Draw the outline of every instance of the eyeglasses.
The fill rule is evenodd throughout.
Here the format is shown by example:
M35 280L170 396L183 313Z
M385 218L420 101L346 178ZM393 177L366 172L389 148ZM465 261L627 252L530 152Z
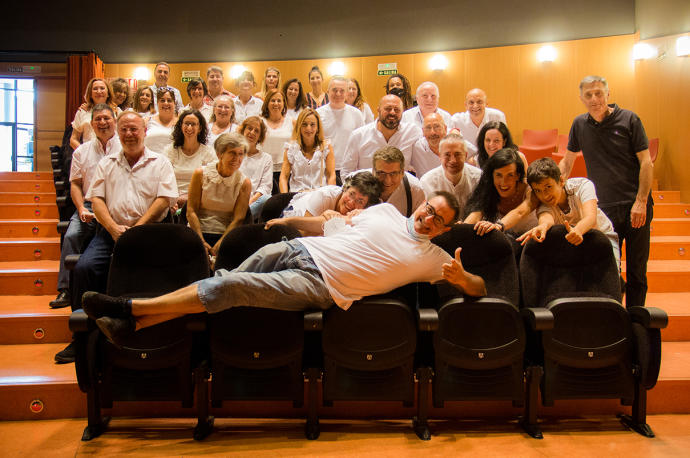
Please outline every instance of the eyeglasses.
M380 181L384 181L386 177L391 177L389 178L394 179L398 177L402 172L401 170L397 170L399 171L387 172L381 171L377 171L375 172L377 177Z
M427 201L425 204L425 209L427 216L431 216L433 217L432 221L434 225L438 228L442 228L447 226L445 222L441 216L439 216L433 206Z

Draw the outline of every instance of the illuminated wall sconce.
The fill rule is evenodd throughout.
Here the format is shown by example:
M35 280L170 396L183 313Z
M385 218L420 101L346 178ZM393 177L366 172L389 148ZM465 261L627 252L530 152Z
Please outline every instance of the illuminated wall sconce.
M243 72L247 71L247 68L243 65L239 64L232 66L229 73L231 78L231 79L235 79L239 78L242 74Z
M537 52L537 60L540 62L553 62L557 56L557 52L554 46L548 45L543 45Z
M334 61L329 65L328 70L329 74L333 76L344 76L346 68L344 63L340 61Z
M676 45L676 52L677 56L686 56L690 55L690 36L682 36L677 38Z
M431 70L436 71L442 71L446 69L448 65L448 59L444 55L440 54L436 54L430 59L429 63Z
M650 59L658 56L658 49L655 47L647 43L638 43L633 46L633 59L635 60Z
M141 81L148 81L150 78L151 74L150 70L146 67L140 66L141 67L136 67L133 74L133 78L136 80Z

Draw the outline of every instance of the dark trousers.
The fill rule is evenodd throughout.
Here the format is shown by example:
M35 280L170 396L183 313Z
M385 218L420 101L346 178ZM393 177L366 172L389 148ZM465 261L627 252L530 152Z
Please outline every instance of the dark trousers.
M72 282L71 306L73 311L81 308L81 297L87 291L106 292L108 274L114 242L111 236L104 228L99 226L93 238L81 255L73 273Z
M647 205L647 212L645 224L639 228L632 228L630 214L632 204L601 208L612 222L615 231L619 237L619 245L621 250L625 239L626 251L626 283L625 299L626 307L639 306L644 306L648 287L646 273L650 247L650 226L653 215L653 201L650 195Z

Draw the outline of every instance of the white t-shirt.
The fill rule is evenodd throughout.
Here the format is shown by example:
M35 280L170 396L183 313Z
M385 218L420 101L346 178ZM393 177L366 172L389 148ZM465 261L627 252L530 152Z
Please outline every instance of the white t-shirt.
M294 121L296 121L303 108L300 108L299 110L288 108L286 112L286 117L288 117Z
M273 172L281 172L284 151L287 146L286 143L289 142L292 136L293 124L291 119L285 116L281 125L274 129L269 126L268 122L264 118L264 122L266 125L266 136L260 147L262 151L267 153L272 157L273 163Z
M175 147L171 144L166 147L165 152L173 167L177 182L179 195L183 195L188 193L189 186L193 172L197 169L214 162L218 159L213 149L207 145L201 144L198 149L193 155L189 156L183 152L181 147Z
M175 126L166 127L161 124L155 117L151 117L148 121L147 126L146 136L144 140L145 146L156 153L163 154L168 146L173 144L172 132Z
M333 109L330 104L319 107L316 111L321 119L324 135L332 144L334 153L336 170L341 170L346 147L352 133L356 129L364 125L364 117L361 111L354 107L347 105L340 109Z
M417 105L416 107L410 108L403 113L402 122L415 124L421 129L423 125L423 117L421 113L420 109ZM452 124L452 116L446 111L440 108L436 108L436 113L440 114L447 128L449 128Z
M241 124L247 117L254 116L261 116L261 110L263 105L263 101L256 97L252 96L245 105L244 105L238 96L233 100L235 107L235 123Z
M343 309L348 309L353 302L365 296L384 293L413 282L435 282L442 279L442 264L451 262L451 257L442 249L428 240L419 241L412 237L407 228L407 219L392 206L387 204L380 204L368 208L352 219L352 226L346 226L342 231L327 237L307 237L299 239L309 252L318 268L335 303Z
M413 146L410 162L410 166L415 170L416 174L420 178L429 171L441 165L440 158L431 149L426 138L421 136Z
M296 194L291 201L287 208L293 207L289 211L289 216L305 216L307 211L313 216L318 216L327 210L334 210L337 202L342 192L341 187L334 185L328 185L315 190Z
M260 151L251 156L246 155L239 169L244 175L250 179L252 187L251 194L252 195L258 192L265 196L271 196L273 185L273 161L269 154Z
M372 158L374 153L382 147L389 146L394 146L401 150L405 159L405 164L406 170L410 170L410 161L414 144L422 135L421 129L415 125L401 122L398 129L390 138L387 143L383 135L377 128L378 121L365 125L353 131L346 148L341 170L341 176L346 175L356 170L372 168Z
M213 133L212 129L213 123L209 123L208 130L207 144L213 149L215 141L219 136L225 133L230 133L235 132L238 125L234 123L230 123L225 129L216 134Z
M85 196L90 188L94 173L99 162L104 157L110 154L118 154L121 150L121 145L118 136L114 135L106 144L106 149L104 150L98 138L94 138L86 143L82 143L74 152L72 158L70 172L70 182L78 179L82 179L82 194Z
M484 117L479 126L476 126L471 119L469 111L455 113L452 117L452 127L460 130L465 140L471 143L476 148L477 146L477 137L480 130L487 122L494 121L500 121L507 125L506 118L503 112L494 108L486 107ZM468 152L468 158L471 157L469 150Z
M85 200L91 200L96 196L104 199L111 217L118 224L131 227L146 213L157 197L167 197L171 207L178 197L177 185L173 169L169 159L146 148L134 167L130 167L122 151L108 155L99 162L90 187ZM166 216L165 211L157 221L161 220Z
M315 150L311 159L306 158L297 142L292 141L287 144L287 156L291 169L289 180L289 186L290 192L296 192L314 189L327 185L327 180L325 167L326 159L330 151L330 148L319 148Z
M434 192L439 191L446 191L456 196L460 205L460 214L462 214L469 197L475 188L479 181L482 173L480 169L469 164L465 163L463 167L462 175L458 183L455 185L446 177L442 166L439 166L426 173L420 180L427 198Z

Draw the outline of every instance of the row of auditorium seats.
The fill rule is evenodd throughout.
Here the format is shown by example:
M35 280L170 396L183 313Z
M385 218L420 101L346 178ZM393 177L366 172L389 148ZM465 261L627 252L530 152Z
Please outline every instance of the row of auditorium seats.
M50 147L51 155L51 162L53 173L54 184L56 191L56 203L58 207L59 221L57 228L58 232L62 235L66 232L70 218L75 211L75 207L71 199L71 192L69 178L71 164L71 160L73 151L69 143L73 127L69 126L65 131L63 135L63 140L61 145L54 145Z
M138 331L122 348L106 340L81 310L73 312L69 322L77 343L76 369L80 389L87 394L88 422L81 440L89 440L101 434L109 424L100 409L112 407L114 401L179 401L199 418L193 438L204 439L214 428L210 410L229 400L287 400L297 408L304 406L304 380L308 387L305 434L310 440L319 437L318 408L336 401L398 401L409 407L415 405L415 379L418 393L414 430L421 439L430 439L428 391L431 387L433 407L441 408L446 400L504 400L525 408L520 424L534 438L542 438L537 418L538 393L546 406L559 399L620 398L623 405L632 405L632 414L621 418L625 425L650 438L654 434L646 423L646 394L657 381L661 350L660 329L666 326L667 316L661 309L634 307L626 310L620 303L619 278L608 240L599 231L590 231L577 248L564 241L565 228L554 225L543 243L529 242L524 249L518 270L508 239L497 230L479 238L470 225L459 225L433 240L451 254L461 245L464 268L485 278L488 295L482 298L466 297L447 285L412 284L381 296L363 298L346 311L334 307L326 311L289 312L250 307L235 308L213 315L190 315ZM108 294L150 298L209 276L206 253L197 235L182 225L154 224L131 228L115 244L108 281ZM225 237L216 261L218 268L233 268L264 244L300 236L290 228L275 226L266 232L260 224L239 227ZM318 379L322 385L322 400L318 395Z

